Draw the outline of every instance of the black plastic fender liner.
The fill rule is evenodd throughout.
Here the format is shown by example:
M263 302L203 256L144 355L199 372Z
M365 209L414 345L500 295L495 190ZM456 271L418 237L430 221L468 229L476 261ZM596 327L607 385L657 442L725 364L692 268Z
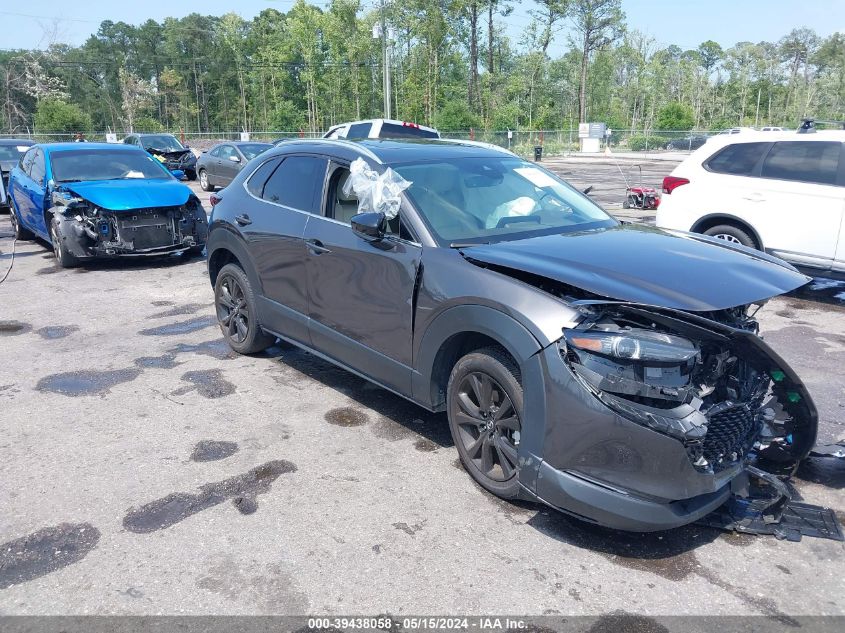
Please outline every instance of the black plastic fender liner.
M51 218L60 224L65 245L73 256L80 259L85 258L92 257L87 248L92 241L85 231L83 225L74 218L68 216L71 212L65 207L54 207L47 212L47 217ZM50 227L48 223L47 229L50 231Z

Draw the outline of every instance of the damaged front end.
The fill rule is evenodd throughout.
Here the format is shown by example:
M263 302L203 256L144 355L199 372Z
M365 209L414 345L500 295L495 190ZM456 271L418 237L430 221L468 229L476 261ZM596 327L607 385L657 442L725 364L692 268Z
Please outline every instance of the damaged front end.
M205 212L199 200L191 194L183 205L122 210L105 209L69 191L59 189L52 194L52 215L58 221L65 244L74 257L82 259L89 258L123 256L151 256L202 250L207 238L208 224Z
M804 385L784 361L757 336L758 326L746 305L699 316L668 309L620 303L581 302L579 307L587 317L575 328L567 330L559 345L561 355L576 377L603 404L626 419L681 442L694 469L700 473L716 474L752 463L767 471L785 474L792 472L816 442L817 411Z

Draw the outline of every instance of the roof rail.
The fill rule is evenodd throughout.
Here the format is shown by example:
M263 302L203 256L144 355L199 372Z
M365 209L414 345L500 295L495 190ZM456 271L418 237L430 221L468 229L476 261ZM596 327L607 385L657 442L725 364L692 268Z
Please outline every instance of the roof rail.
M322 138L301 138L286 140L282 145L297 144L322 143L332 145L341 146L355 149L369 158L373 160L378 164L383 164L383 161L373 152L367 147L358 143L345 139L330 139Z
M810 118L804 118L797 132L800 134L812 133L816 133L816 124L831 125L839 126L845 131L845 121L829 121Z

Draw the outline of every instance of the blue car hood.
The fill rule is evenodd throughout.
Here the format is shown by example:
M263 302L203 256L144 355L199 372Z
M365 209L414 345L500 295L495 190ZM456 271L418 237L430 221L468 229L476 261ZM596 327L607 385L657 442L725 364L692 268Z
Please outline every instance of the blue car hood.
M122 180L92 181L62 184L63 188L101 208L114 211L123 211L155 207L167 207L184 205L192 194L188 187L173 179L124 179Z
M520 271L558 281L601 297L695 312L719 310L756 302L794 290L811 280L785 262L765 254L701 235L666 231L655 227L623 224L612 228L531 238L462 249L463 255L476 263Z

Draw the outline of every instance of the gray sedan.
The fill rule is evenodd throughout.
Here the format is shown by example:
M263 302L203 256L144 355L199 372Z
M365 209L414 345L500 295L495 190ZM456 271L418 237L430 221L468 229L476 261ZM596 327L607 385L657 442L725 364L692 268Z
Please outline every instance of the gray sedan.
M225 187L234 179L246 163L263 152L273 147L271 143L247 142L227 142L216 145L209 151L201 155L197 162L197 171L201 187L205 191L213 191L218 187Z

